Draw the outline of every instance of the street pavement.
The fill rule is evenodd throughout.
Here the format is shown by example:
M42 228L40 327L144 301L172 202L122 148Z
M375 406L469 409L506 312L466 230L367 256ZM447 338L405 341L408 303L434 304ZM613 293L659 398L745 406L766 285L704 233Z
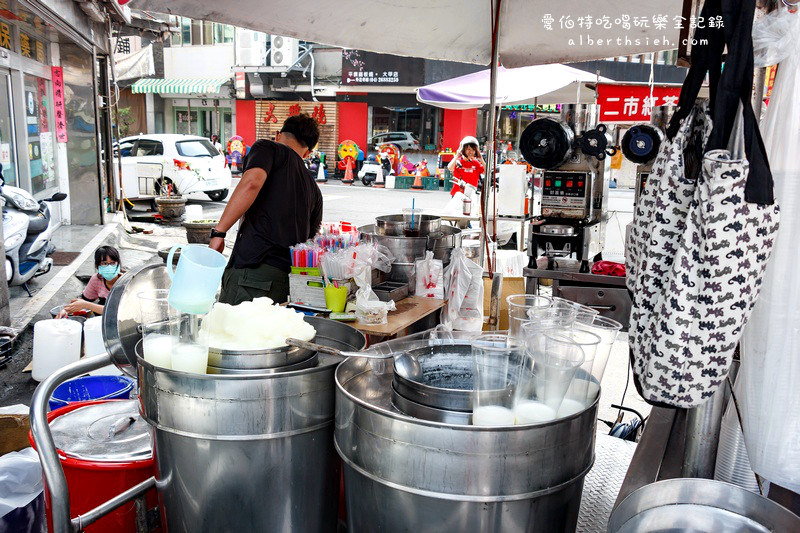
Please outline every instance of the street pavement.
M352 185L344 185L340 181L332 180L320 185L324 200L324 221L348 221L358 226L373 223L376 216L400 212L413 204L429 213L440 213L449 199L448 191L389 190L364 187L359 181ZM103 244L112 244L120 249L124 269L130 269L149 262L161 261L156 252L179 242L185 242L184 229L178 225L164 225L134 222L134 226L154 231L151 235L137 234L128 235L120 227L111 232L100 242L93 242L104 226L63 226L57 230L54 240L58 250L79 251ZM39 302L30 324L50 316L49 310L68 301L81 293L89 277L94 273L93 254L89 253L83 264L55 268L48 274L35 279L31 284L35 298L43 293L48 297L47 301ZM28 404L37 383L21 370L31 361L32 347L32 327L27 327L17 339L14 359L0 370L0 406L18 403ZM619 403L628 383L628 353L627 344L623 337L613 349L602 385L604 394L601 399L600 418L607 420L615 418L617 411L610 407L611 403ZM632 218L633 190L611 189L609 200L609 221L607 227L606 258L621 260L623 249L624 227ZM192 194L189 203L203 206L203 218L219 218L227 202L212 202L203 194ZM30 311L31 300L20 287L12 287L11 292L12 316L18 316L26 309ZM650 409L636 394L631 383L627 388L625 403L646 415ZM75 271L55 289L49 284L58 282L58 273L70 268ZM227 254L233 243L233 232L229 233Z

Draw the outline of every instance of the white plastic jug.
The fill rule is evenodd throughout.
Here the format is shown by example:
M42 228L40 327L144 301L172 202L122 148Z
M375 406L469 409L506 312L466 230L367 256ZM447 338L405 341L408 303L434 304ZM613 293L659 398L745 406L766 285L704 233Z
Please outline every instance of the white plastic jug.
M84 351L85 356L89 357L101 354L106 352L105 346L103 341L102 332L102 316L96 316L86 320L83 325Z
M80 359L82 334L82 327L79 322L68 319L48 319L37 322L34 327L32 373L33 380L42 381L54 372L71 363L76 362Z

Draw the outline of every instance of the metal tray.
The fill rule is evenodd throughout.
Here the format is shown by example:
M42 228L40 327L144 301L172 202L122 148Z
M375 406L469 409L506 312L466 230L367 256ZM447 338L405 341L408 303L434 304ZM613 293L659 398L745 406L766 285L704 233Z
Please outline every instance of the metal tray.
M372 289L381 301L389 301L391 300L397 302L407 297L409 293L409 284L406 283L387 281L373 287Z

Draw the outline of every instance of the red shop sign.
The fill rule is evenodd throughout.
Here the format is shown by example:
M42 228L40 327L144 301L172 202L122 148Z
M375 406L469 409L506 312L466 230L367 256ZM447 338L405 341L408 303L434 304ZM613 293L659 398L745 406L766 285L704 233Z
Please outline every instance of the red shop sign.
M662 106L677 106L680 93L680 86L657 86L653 87L652 100L650 94L650 87L646 85L624 85L598 84L597 89L598 104L600 104L600 121L605 123L650 122L653 107Z
M68 140L64 98L64 89L63 72L61 67L54 66L52 69L52 79L53 91L55 127L56 137L57 142L66 143Z

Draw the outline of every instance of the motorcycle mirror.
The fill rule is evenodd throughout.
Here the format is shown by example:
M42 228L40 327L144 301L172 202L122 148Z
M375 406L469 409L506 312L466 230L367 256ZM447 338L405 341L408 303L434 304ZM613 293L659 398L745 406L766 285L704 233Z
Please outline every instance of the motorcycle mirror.
M67 198L67 194L62 192L61 192L54 194L52 197L45 201L52 202L57 202L65 200Z

